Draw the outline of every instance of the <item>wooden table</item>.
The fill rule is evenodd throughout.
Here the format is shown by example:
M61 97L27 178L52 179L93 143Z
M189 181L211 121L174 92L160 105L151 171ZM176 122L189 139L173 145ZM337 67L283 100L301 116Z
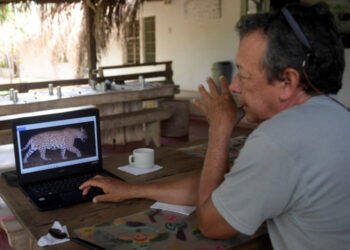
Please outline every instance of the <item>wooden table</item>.
M47 233L47 231L56 219L62 224L67 226L71 233L73 229L89 225L93 225L145 210L155 201L142 199L138 199L117 203L100 203L96 204L89 202L55 210L41 212L37 210L20 189L8 186L3 178L0 178L0 194L19 221L32 238L34 243L43 235ZM104 168L128 182L143 182L161 178L165 180L177 178L199 172L203 162L203 158L194 157L174 149L169 149L161 148L156 151L155 162L159 165L163 166L163 169L146 175L134 176L121 171L117 170L117 166L127 165L128 159L128 154L123 154L104 159ZM53 246L48 249L84 249L74 243L69 242L62 245Z
M99 224L106 221L110 221L116 218L125 216L148 209L154 201L143 199L137 199L116 203L100 203L96 204L89 202L76 205L69 207L43 212L38 211L22 192L17 188L8 186L3 178L0 178L0 194L32 239L32 244L35 250L37 240L49 230L55 220L59 220L61 224L66 225L72 236L73 230L81 227ZM128 161L128 154L123 154L114 156L104 159L104 168L128 182L137 183L157 180L162 181L176 179L199 173L203 164L203 157L197 157L178 150L173 147L166 148L160 148L156 150L155 161L158 165L163 166L163 169L149 174L138 176L134 176L118 170L117 166L125 165ZM244 245L244 249L260 249L268 244L268 238L265 234L263 237L258 237ZM66 243L46 248L48 249L85 249L75 243L68 242ZM242 249L240 245L236 249Z

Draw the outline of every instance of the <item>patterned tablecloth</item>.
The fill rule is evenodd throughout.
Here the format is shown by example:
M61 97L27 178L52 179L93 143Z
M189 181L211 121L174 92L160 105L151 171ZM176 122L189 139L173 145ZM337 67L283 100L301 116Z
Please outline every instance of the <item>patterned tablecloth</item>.
M248 136L238 136L230 139L230 144L229 157L230 165L232 165L233 164L235 159L237 158L240 151L244 144L247 137ZM206 143L187 147L179 148L178 150L182 151L188 154L197 156L202 157L204 158L206 154L207 148L207 144Z
M136 214L95 225L74 230L79 237L92 242L107 249L144 250L161 249L198 250L223 250L244 243L252 238L241 233L229 240L211 240L204 237L199 230L197 224L195 215L187 216L167 211L150 209Z

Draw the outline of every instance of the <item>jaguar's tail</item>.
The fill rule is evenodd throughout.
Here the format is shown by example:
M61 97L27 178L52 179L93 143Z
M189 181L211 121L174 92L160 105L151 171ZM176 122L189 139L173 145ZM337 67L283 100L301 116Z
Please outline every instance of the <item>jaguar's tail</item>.
M32 138L30 138L27 143L25 147L20 150L23 151L27 149L31 144L32 142Z

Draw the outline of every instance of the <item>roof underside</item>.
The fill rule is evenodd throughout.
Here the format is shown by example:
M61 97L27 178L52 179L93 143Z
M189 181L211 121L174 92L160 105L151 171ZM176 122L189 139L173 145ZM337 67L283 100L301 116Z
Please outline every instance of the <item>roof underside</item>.
M0 4L17 3L33 2L40 3L67 3L80 2L80 0L29 0L31 1L23 0L0 0Z
M80 2L84 0L0 0L0 4L17 3L34 2L39 3L37 4L52 3L69 3ZM163 1L164 0L143 0L147 2ZM122 2L126 0L124 0L119 0L119 2ZM89 2L93 2L93 0L87 1ZM118 2L117 0L116 2Z

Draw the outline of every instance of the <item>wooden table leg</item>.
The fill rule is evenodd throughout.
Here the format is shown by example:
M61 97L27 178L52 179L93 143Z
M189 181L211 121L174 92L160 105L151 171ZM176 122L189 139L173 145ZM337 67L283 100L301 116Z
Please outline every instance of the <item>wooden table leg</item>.
M156 147L160 147L161 143L160 134L160 121L156 121L154 122L146 123L145 140L146 145L149 145L152 140Z

